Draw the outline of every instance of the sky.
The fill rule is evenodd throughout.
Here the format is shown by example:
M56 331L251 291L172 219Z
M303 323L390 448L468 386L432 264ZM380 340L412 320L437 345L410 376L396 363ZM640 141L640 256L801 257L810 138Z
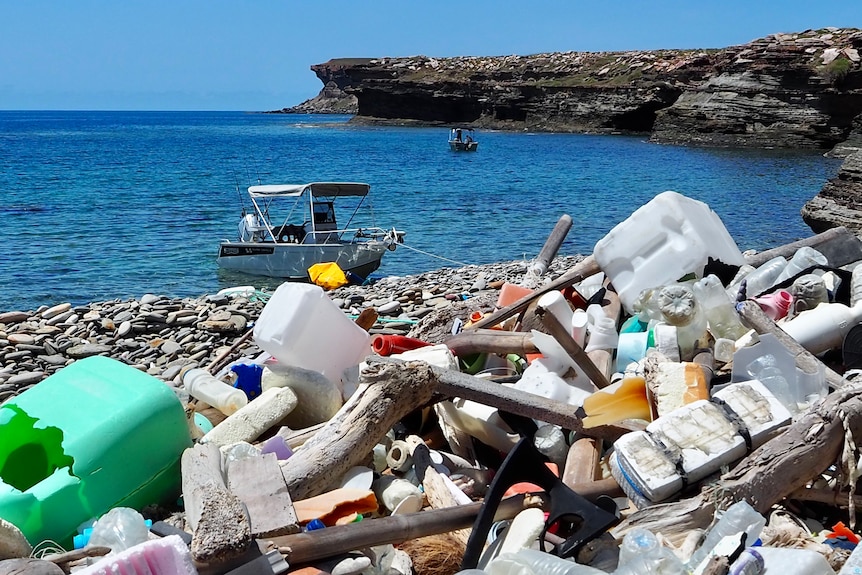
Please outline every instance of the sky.
M309 67L335 58L366 57L527 55L545 52L643 50L666 48L721 48L773 34L834 26L862 28L862 5L856 0L723 0L719 2L644 0L539 0L381 1L197 0L0 0L0 110L183 110L266 111L290 107L316 95L323 86Z

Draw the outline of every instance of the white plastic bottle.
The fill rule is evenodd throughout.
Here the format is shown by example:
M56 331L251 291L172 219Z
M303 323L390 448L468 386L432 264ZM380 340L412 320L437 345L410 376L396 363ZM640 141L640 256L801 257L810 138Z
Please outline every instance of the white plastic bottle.
M781 328L807 350L811 353L816 355L831 349L837 348L842 345L844 338L851 328L862 321L862 303L857 303L853 308L840 303L821 303L816 308L802 312L792 319L781 324Z
M702 308L707 319L709 329L716 339L723 338L737 340L747 333L748 329L743 325L735 309L734 304L730 299L717 276L711 274L698 281L693 285L693 290L698 302Z
M606 572L535 549L521 549L516 552L502 554L489 563L486 570L489 575L607 575Z
M230 415L248 403L248 398L242 390L235 388L213 376L207 371L196 367L184 373L182 379L184 386L191 396L214 407L226 415Z
M746 545L750 545L755 542L766 523L766 519L745 501L741 500L732 505L720 515L719 519L709 530L701 546L694 552L689 560L688 565L692 569L697 567L709 553L724 537L742 532L746 533Z

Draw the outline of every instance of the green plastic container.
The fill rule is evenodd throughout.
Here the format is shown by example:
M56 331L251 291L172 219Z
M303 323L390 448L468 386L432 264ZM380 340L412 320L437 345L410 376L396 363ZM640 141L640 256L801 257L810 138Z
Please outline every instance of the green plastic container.
M33 546L50 539L70 549L72 538L80 524L119 506L140 509L149 504L175 501L181 490L180 456L192 443L182 404L173 392L164 382L116 360L99 356L77 361L47 378L32 388L0 405L0 516L18 527Z

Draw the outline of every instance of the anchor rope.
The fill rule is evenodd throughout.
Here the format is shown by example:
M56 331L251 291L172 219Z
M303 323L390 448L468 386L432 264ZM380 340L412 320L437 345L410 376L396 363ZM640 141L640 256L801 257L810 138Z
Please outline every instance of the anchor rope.
M404 248L409 249L427 256L435 258L452 263L456 264L462 267L465 267L471 265L466 263L454 260L425 251L418 248L413 247L403 243L400 243L396 245L400 248Z

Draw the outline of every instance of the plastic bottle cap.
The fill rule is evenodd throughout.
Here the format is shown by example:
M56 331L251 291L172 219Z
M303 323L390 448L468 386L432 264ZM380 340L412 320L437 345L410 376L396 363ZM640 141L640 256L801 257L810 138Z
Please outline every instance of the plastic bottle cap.
M325 528L326 526L320 519L316 518L308 522L305 528L306 531L311 531Z

